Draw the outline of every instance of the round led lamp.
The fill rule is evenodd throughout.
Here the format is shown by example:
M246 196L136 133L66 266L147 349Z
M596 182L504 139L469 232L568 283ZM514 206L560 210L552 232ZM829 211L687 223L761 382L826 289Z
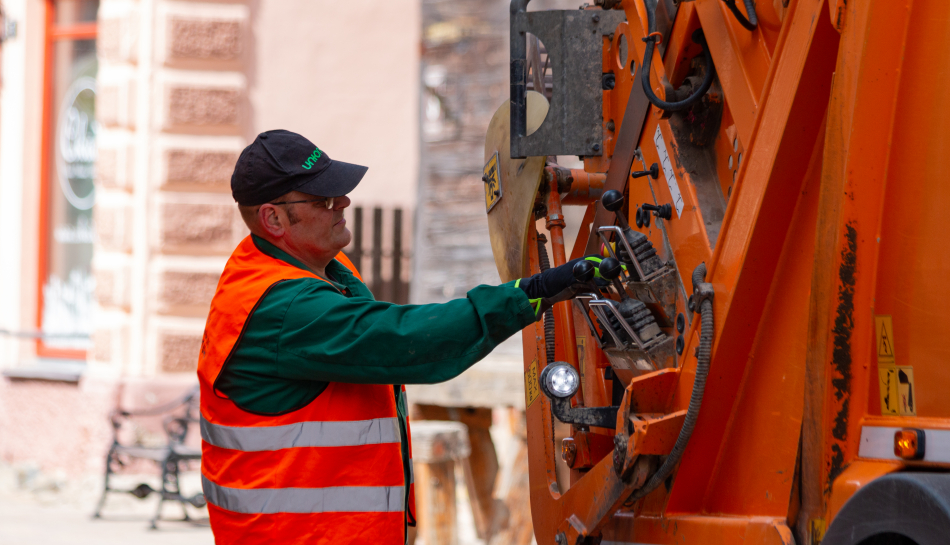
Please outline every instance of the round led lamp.
M575 395L580 386L580 378L577 372L571 365L564 363L555 363L548 366L543 370L540 378L541 386L544 391L549 397L564 398L569 398Z

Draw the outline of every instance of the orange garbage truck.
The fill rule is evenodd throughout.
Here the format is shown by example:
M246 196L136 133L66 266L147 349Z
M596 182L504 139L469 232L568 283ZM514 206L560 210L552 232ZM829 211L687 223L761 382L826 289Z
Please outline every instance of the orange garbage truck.
M531 506L538 544L775 544L932 545L950 542L950 283L950 122L950 1L934 0L598 0L577 10L530 10L527 0L511 1L511 96L493 117L485 143L485 202L495 260L503 282L585 255L600 255L600 262L582 261L573 271L583 287L573 300L558 303L541 322L523 331ZM564 209L584 206L582 220L567 224ZM583 159L572 168L557 163L564 156Z

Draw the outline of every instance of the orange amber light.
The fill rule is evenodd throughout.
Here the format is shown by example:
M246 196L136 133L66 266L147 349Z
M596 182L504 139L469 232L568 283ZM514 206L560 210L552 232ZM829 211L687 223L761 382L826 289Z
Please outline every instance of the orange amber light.
M923 459L925 451L924 434L923 430L911 429L904 429L895 432L894 441L894 451L896 456L906 460L918 460Z
M577 448L572 437L567 437L562 440L562 450L561 454L562 460L566 463L568 467L573 467L576 458Z

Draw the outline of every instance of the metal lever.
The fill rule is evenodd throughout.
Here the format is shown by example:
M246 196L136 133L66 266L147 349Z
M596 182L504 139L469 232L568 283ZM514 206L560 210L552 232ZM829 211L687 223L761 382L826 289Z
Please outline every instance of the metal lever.
M643 177L649 175L651 178L656 179L658 178L659 168L657 163L653 163L649 170L641 171L635 171L631 173L631 178L638 178Z
M613 283L618 292L622 300L629 298L619 278L623 268L619 260L614 257L607 257L602 260L599 267L599 270L602 277Z
M607 233L614 232L615 236L623 246L642 281L648 280L632 248L624 235L621 227L615 226L606 226L598 228L598 234L604 243L609 255L615 259L620 259L611 245ZM625 278L629 279L629 271L624 271Z
M670 220L672 217L672 205L667 203L663 205L658 206L645 203L640 208L646 211L651 211L659 218Z

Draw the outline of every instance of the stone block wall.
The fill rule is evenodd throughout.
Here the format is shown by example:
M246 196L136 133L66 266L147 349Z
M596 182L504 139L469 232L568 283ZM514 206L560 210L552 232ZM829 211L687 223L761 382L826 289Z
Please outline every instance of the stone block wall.
M94 256L99 307L90 362L91 373L117 377L194 376L206 313L228 254L246 233L230 194L230 174L238 155L245 145L244 129L249 123L244 105L247 95L244 60L249 40L249 10L245 1L102 0L99 15L99 86L97 114L100 125L96 220L98 239Z

